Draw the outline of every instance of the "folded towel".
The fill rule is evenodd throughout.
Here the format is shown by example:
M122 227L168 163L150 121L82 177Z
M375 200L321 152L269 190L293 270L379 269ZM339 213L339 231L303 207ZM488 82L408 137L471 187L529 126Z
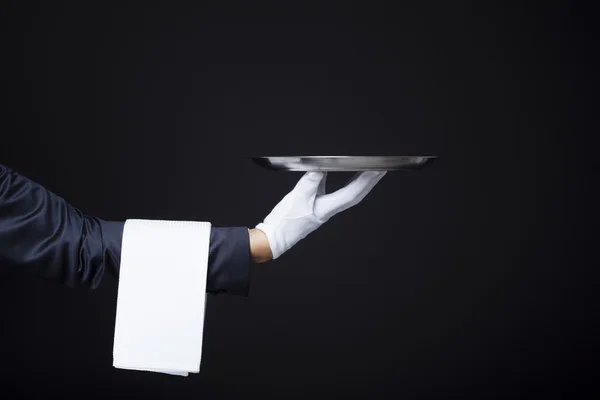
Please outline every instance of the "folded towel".
M198 373L200 368L206 296L206 286L211 224L207 222L175 221L159 221L134 219L126 221L123 233L121 259L118 288L113 354L113 366L122 369L140 370L186 376L190 373Z

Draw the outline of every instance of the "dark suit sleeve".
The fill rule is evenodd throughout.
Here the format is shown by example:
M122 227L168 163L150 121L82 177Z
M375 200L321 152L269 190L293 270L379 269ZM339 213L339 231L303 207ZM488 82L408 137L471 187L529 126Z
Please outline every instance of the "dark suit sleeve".
M95 290L107 273L118 279L124 221L105 221L99 218L86 215L49 190L0 164L0 267L17 268L25 273L30 273L57 280L71 287L84 284ZM249 241L248 230L244 227L212 228L207 283L207 291L213 293L226 293L247 296L249 288L250 270Z

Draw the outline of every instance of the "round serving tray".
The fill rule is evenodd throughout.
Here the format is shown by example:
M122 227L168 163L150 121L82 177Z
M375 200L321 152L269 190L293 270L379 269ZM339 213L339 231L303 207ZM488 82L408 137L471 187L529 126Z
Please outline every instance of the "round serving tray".
M253 161L260 166L271 170L288 171L416 171L432 163L438 157L434 156L280 156L276 157L266 156L252 157Z

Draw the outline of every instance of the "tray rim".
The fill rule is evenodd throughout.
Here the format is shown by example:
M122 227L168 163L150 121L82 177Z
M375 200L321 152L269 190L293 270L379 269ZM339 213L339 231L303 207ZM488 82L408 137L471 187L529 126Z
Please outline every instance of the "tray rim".
M314 158L374 158L384 158L382 157L389 158L437 158L440 156L430 155L405 155L401 156L397 155L396 156L388 155L377 156L365 155L338 156L324 156L302 155L297 156L250 156L250 158Z

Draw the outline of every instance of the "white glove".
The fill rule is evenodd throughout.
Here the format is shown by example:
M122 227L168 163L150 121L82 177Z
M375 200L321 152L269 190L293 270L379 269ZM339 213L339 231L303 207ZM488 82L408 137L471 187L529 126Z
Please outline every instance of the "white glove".
M256 228L264 232L267 237L273 256L274 260L292 247L335 215L361 202L384 175L387 171L369 171L367 172L357 173L347 185L333 193L326 194L325 190L326 178L326 172L308 172L304 174L292 191L285 196L275 207L262 223L257 224Z

